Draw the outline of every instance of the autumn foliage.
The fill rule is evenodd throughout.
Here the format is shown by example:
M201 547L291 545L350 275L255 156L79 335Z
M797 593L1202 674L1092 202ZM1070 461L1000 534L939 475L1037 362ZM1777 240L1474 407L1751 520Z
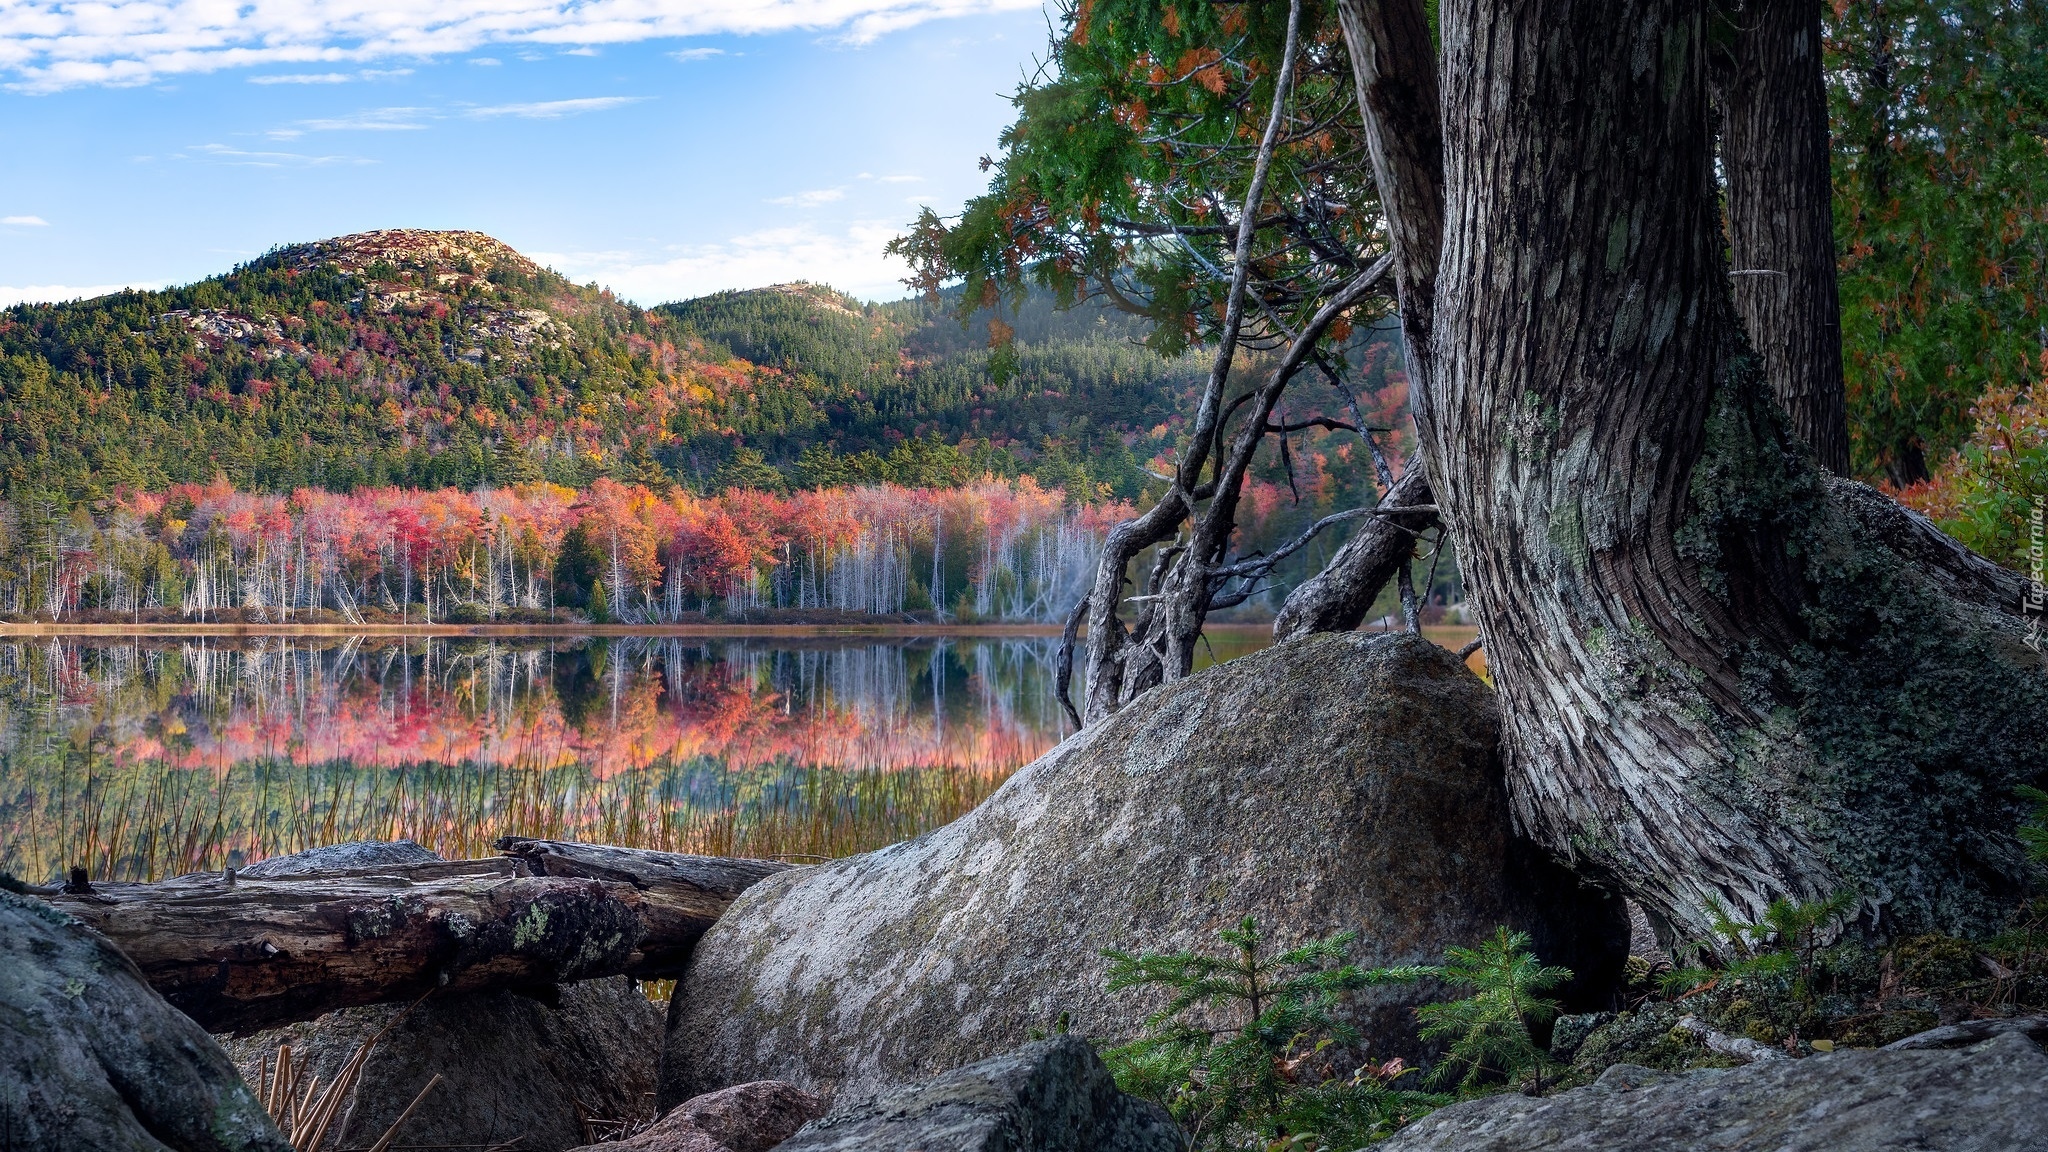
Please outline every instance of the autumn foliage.
M277 496L238 491L223 481L152 492L120 491L96 508L78 506L66 514L32 503L0 508L0 609L18 616L63 619L88 611L119 619L369 620L444 621L524 620L603 602L609 615L631 622L662 622L775 608L1043 619L1064 611L1105 530L1130 510L1116 501L1070 507L1064 495L1025 478L919 491L884 485L780 494L736 488L714 497L600 478L582 492L542 482L476 490L369 488L343 494L307 488Z
M1938 468L1931 479L1916 483L1897 493L1900 500L1930 517L1946 531L1980 553L2018 571L2027 572L2035 562L2044 508L2048 508L2048 352L2042 353L2038 377L2026 388L1993 388L1970 409L1975 427L1968 441Z

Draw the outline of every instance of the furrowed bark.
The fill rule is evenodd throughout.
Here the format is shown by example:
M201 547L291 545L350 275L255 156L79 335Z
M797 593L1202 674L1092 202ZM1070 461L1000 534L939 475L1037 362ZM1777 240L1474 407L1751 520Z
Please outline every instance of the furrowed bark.
M1276 616L1272 631L1277 642L1319 632L1353 630L1363 622L1383 587L1412 556L1416 537L1438 523L1434 513L1422 512L1369 517L1316 575L1294 589ZM1413 465L1381 498L1381 507L1400 508L1435 503L1425 470Z
M1795 434L1812 448L1823 465L1840 476L1850 471L1832 207L1829 128L1822 57L1822 5L1816 0L1740 0L1723 10L1730 40L1715 77L1722 122L1721 142L1734 299L1771 389L1790 418Z
M1406 370L1418 420L1425 419L1433 376L1435 296L1444 225L1443 139L1438 64L1427 13L1421 0L1339 0L1338 14L1351 64L1394 265ZM1283 639L1312 632L1356 627L1388 579L1399 579L1405 616L1413 629L1417 607L1405 565L1414 539L1400 528L1420 529L1438 521L1438 515L1364 525L1331 559L1324 570L1296 589L1275 619L1275 637ZM1414 499L1396 499L1384 476L1382 503L1395 506L1434 502L1426 467L1416 460L1400 483L1414 486Z
M1365 119L1366 135L1396 268L1407 368L1418 403L1427 398L1435 305L1435 288L1444 228L1443 139L1440 89L1435 47L1422 0L1339 0L1338 11Z
M743 887L788 866L766 861L717 859L548 842L521 842L519 857L355 869L276 879L189 876L154 884L101 884L45 897L108 937L134 960L146 978L165 998L211 1031L244 1030L309 1019L341 1007L411 999L435 989L458 991L549 984L622 974L653 977L677 975L697 940Z
M1425 460L1477 609L1502 707L1510 799L1524 832L1640 901L1674 943L1711 939L1712 903L1758 921L1772 899L1811 900L1854 891L1869 932L1972 932L1996 927L2025 889L2014 787L2048 774L2048 679L2040 659L1901 560L1838 502L1771 397L1730 295L1714 188L1704 0L1447 0L1442 8L1446 232L1436 291L1434 374L1421 420Z

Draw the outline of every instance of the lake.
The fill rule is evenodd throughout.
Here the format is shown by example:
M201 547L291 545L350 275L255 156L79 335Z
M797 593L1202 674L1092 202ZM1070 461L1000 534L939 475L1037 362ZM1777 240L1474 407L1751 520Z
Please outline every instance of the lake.
M451 857L488 855L498 835L545 836L703 853L811 860L854 853L914 836L959 816L1072 731L1052 692L1056 636L640 636L486 639L412 636L52 637L0 641L0 869L43 883L80 864L96 879L141 880L212 869L344 840L410 838ZM1201 660L1225 659L1265 645L1265 629L1217 629Z

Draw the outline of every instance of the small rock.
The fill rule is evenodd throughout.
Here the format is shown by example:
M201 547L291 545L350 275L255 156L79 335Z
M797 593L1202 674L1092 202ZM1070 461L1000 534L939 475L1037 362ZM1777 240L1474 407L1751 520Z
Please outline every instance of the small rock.
M661 1036L661 1013L624 976L549 988L534 996L503 990L430 997L416 1005L375 1005L337 1010L312 1021L222 1040L250 1083L258 1083L260 1063L288 1042L299 1060L311 1060L306 1072L328 1083L364 1041L390 1025L364 1065L345 1129L329 1138L331 1148L366 1147L380 1137L435 1073L444 1078L401 1129L398 1145L478 1147L517 1140L520 1152L558 1152L599 1138L584 1120L624 1123L651 1116L654 1070Z
M775 1152L1180 1152L1186 1142L1180 1130L1162 1108L1123 1094L1091 1046L1076 1036L1059 1036L943 1075L921 1085L853 1104L807 1126Z
M22 1152L291 1152L288 1145L214 1040L147 985L134 965L110 941L43 901L0 891L0 1150Z
M1539 1099L1512 1093L1462 1103L1431 1114L1376 1147L1376 1152L1682 1152L1836 1152L1853 1149L1928 1149L1943 1152L2003 1152L2048 1148L2048 1055L2020 1032L2008 1032L1966 1050L1845 1051L1727 1068L1670 1073L1624 1064L1609 1067L1592 1086Z
M1614 1013L1603 1011L1559 1017L1553 1025L1550 1054L1553 1059L1568 1062L1594 1031L1615 1018Z
M699 1096L678 1106L651 1127L624 1140L587 1146L574 1152L768 1152L825 1112L825 1100L788 1084L774 1081L759 1081Z
M323 871L421 863L443 860L440 855L409 840L391 841L360 841L331 845L266 859L238 870L237 876L250 879L274 879L302 876Z

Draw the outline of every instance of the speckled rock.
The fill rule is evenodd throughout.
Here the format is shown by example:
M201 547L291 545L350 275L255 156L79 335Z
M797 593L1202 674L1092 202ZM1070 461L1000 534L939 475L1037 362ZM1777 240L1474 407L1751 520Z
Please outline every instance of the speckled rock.
M777 1152L1180 1152L1186 1142L1164 1109L1121 1093L1095 1051L1079 1037L1060 1036L941 1075L929 1082L840 1107L778 1147Z
M40 900L0 892L0 1149L16 1152L289 1152L289 1146L213 1039L149 987L131 962L105 938Z
M1279 947L1352 929L1360 934L1353 958L1366 965L1436 962L1447 945L1471 943L1503 923L1530 931L1544 960L1574 968L1600 1003L1619 974L1629 933L1619 901L1581 888L1512 842L1496 749L1498 720L1492 693L1448 651L1410 635L1328 634L1275 646L1154 691L1020 771L984 804L955 823L904 844L767 879L744 893L703 939L672 1003L661 1078L664 1105L732 1083L775 1078L820 1091L897 1086L1009 1050L1066 1014L1074 1032L1105 1040L1133 1035L1156 1003L1142 995L1106 993L1103 949L1216 949L1218 930L1253 915ZM1363 993L1349 1008L1375 1056L1419 1055L1410 1008L1440 990L1410 986Z
M306 875L326 871L429 862L444 859L440 855L410 840L391 841L358 841L326 846L262 860L240 870L240 874L252 878L273 879Z
M783 1082L763 1081L729 1087L691 1100L675 1108L648 1129L621 1140L586 1146L574 1152L768 1152L825 1112L825 1099Z
M1427 1116L1376 1147L1376 1152L1808 1152L1860 1150L1924 1150L1928 1152L2038 1152L2048 1148L2048 1055L2022 1034L2009 1033L1964 1050L1851 1051L1672 1074L1624 1064L1612 1066L1591 1086L1538 1099L1512 1093L1458 1104Z
M406 1013L377 1044L365 1065L345 1131L329 1139L333 1147L366 1147L384 1132L435 1073L444 1079L403 1127L399 1146L432 1145L479 1148L516 1139L522 1152L554 1152L592 1142L583 1118L616 1121L651 1117L654 1072L661 1036L661 1014L628 979L619 977L560 986L538 997L504 990L430 997L416 1006L378 1005L337 1010L315 1020L222 1040L249 1083L257 1083L259 1062L287 1042L323 1081L331 1080L363 1041Z

